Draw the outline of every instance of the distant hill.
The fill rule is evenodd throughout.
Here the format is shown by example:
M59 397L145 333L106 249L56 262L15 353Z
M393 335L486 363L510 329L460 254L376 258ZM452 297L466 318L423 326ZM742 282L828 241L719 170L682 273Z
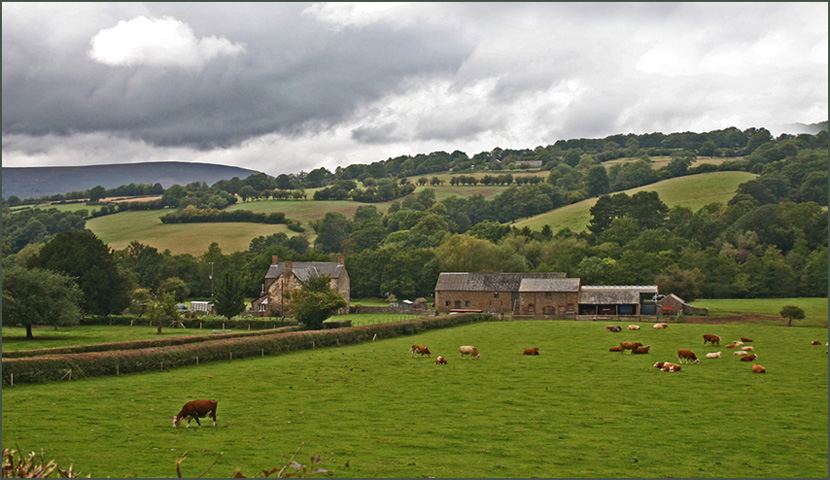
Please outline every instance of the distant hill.
M147 183L151 184L160 183L165 189L175 184L185 185L195 181L204 181L210 186L218 181L235 177L242 179L259 172L253 170L231 166L201 163L179 162L141 162L143 163L97 165L65 167L2 167L2 197L6 198L15 195L22 199L39 197L48 195L63 194L74 191L84 191L99 185L109 189L123 185Z

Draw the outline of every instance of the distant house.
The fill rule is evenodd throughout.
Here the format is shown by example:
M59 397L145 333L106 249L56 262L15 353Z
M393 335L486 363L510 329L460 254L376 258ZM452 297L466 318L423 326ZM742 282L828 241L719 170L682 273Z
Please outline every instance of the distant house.
M678 314L682 313L687 314L697 314L708 315L708 308L693 307L676 295L672 293L657 301L657 303L662 309L663 313L670 314Z
M346 301L347 306L337 312L337 314L348 314L350 302L350 280L341 256L340 262L294 262L290 261L278 262L278 256L273 256L271 265L266 273L261 296L252 302L252 313L257 316L281 316L286 310L288 302L285 296L290 292L300 289L309 278L320 275L327 275L331 278L330 287L336 290Z
M658 292L657 286L647 286L630 285L626 286L583 286L580 291L579 298L579 315L627 315L656 314L655 308L651 300Z
M519 167L540 168L542 165L542 160L518 160L520 161L516 161L516 166Z

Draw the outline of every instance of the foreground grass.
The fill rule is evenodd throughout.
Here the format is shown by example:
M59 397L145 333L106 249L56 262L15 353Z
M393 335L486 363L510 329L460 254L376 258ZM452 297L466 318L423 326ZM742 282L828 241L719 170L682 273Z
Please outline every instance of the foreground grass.
M827 327L828 315L828 298L814 298L800 297L798 298L772 298L750 299L701 299L691 303L694 307L702 307L709 308L709 317L725 317L752 314L768 317L769 324L780 324L788 321L781 318L779 314L782 307L786 305L795 305L801 307L805 312L805 319L793 321L793 326Z
M695 211L707 204L717 202L725 205L734 195L739 185L758 176L745 172L715 172L674 178L621 192L631 195L641 191L655 191L668 207L683 206ZM550 225L554 232L566 227L576 232L585 230L590 220L590 208L596 204L598 198L592 198L523 220L518 221L514 224L519 228L526 226L534 230L539 230L546 224Z
M827 477L827 359L824 346L810 346L813 337L826 336L826 329L776 327L760 325L674 325L659 331L644 323L641 331L606 332L602 322L555 322L500 322L472 325L349 346L213 364L170 371L3 389L3 444L29 450L45 449L45 456L93 476L175 476L175 459L187 451L181 474L189 478L200 474L219 456L208 476L228 478L238 468L246 477L283 464L303 441L298 461L308 464L310 455L320 455L333 476L351 478L456 477L780 477ZM700 356L717 349L701 346L703 333L719 333L726 341L751 335L761 363L769 369L765 375L751 374L749 365L730 355L688 366L674 375L651 368L656 360L673 360L677 348L692 348ZM186 400L212 397L218 401L218 427L172 429L170 419ZM623 339L651 345L650 355L624 355L607 350ZM464 343L478 346L482 360L459 360L454 351ZM411 358L408 349L413 342L428 345L434 358ZM530 346L540 347L539 357L522 356L520 352ZM448 366L434 365L435 354L448 357Z

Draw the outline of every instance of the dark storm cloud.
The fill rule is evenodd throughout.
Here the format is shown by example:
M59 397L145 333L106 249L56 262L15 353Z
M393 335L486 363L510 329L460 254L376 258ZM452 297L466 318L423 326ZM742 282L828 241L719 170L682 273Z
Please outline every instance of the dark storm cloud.
M225 4L220 8L234 20L220 29L207 28L217 19L201 17L192 19L181 6L172 7L180 21L193 24L196 35L220 34L231 42L245 45L244 54L214 58L200 71L170 67L143 66L115 67L96 63L86 56L91 32L80 33L57 61L55 48L39 48L38 33L20 28L7 29L6 15L3 22L3 133L34 135L108 132L160 146L186 146L203 150L230 146L250 138L273 132L289 134L325 129L349 116L356 108L394 91L404 79L452 74L472 49L463 39L430 29L392 28L383 24L336 31L324 28L316 19L301 15L297 5L271 6L252 11L248 5L235 13ZM115 25L100 24L101 30ZM251 30L250 22L260 25Z

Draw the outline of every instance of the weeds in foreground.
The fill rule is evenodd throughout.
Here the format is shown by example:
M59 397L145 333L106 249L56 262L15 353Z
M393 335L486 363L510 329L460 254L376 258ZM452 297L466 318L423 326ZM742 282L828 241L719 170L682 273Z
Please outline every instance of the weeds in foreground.
M44 456L44 452L42 449L39 456L33 451L26 455L18 450L3 448L2 473L2 478L46 478L56 471L62 478L79 478L81 474L74 472L71 464L68 469L61 469L53 459L46 463ZM84 478L89 478L92 476L88 475Z

